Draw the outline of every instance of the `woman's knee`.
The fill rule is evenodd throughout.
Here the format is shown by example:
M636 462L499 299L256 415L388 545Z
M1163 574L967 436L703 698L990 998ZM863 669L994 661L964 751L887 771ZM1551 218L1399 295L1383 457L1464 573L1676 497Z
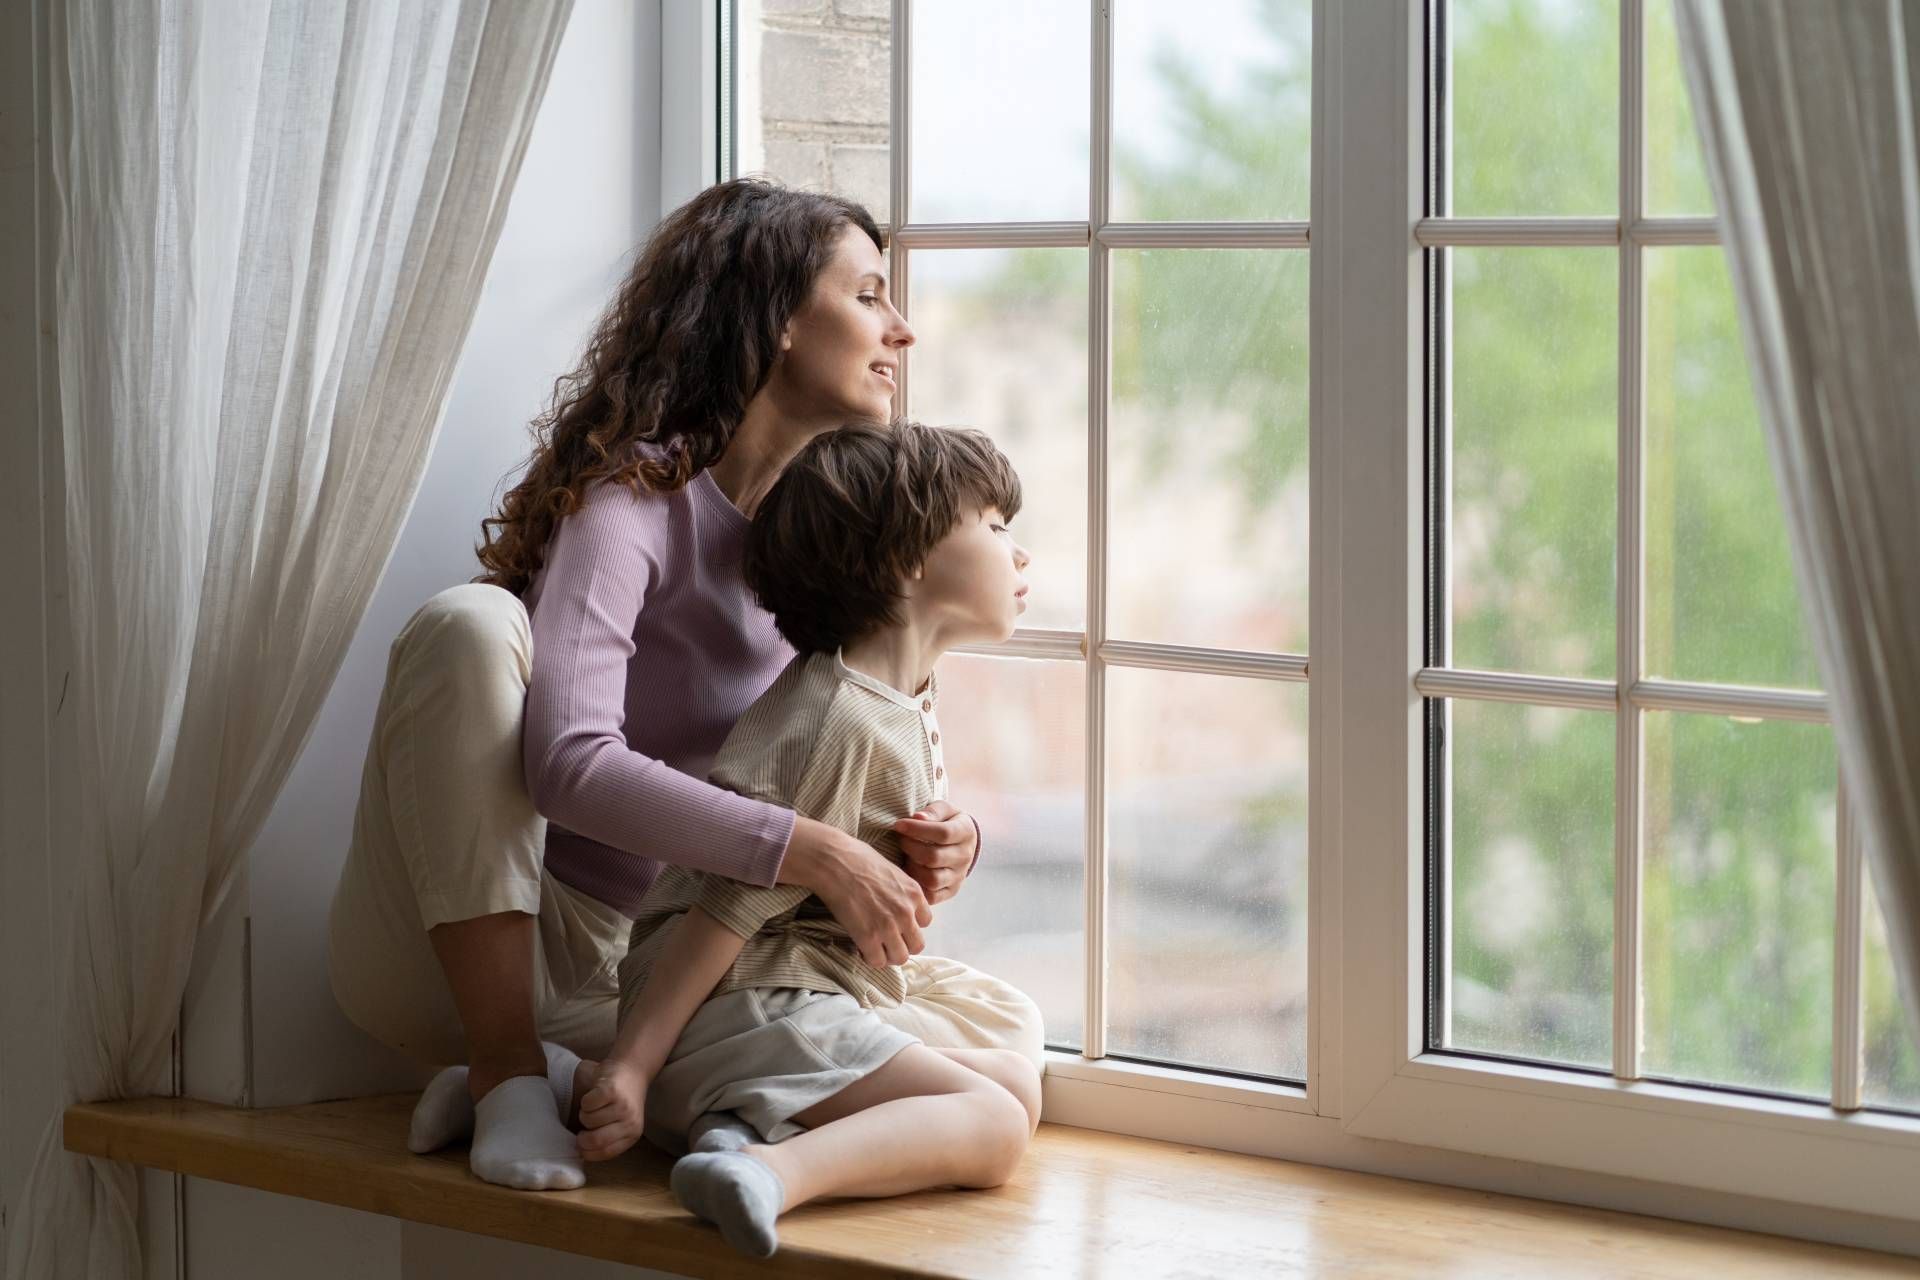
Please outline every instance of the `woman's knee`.
M403 628L394 645L396 656L404 655L408 662L435 668L453 667L458 670L484 669L488 664L509 660L524 668L531 664L531 626L523 603L502 588L469 582L442 590L422 605Z

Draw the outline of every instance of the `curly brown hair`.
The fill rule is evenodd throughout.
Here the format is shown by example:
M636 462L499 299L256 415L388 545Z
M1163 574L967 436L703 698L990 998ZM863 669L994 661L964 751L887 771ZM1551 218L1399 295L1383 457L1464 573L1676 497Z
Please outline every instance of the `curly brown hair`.
M711 186L660 222L598 323L577 368L557 380L550 406L533 424L534 448L519 482L506 493L497 514L484 520L477 554L485 572L475 579L523 595L540 567L556 524L579 508L594 483L607 479L637 492L676 490L722 457L750 402L772 375L783 328L806 301L844 226L855 226L885 251L879 228L862 205L833 196L793 190L763 179L745 178Z
M888 625L899 625L903 583L968 514L992 508L1010 522L1022 507L1022 485L1010 462L984 433L967 428L939 428L903 421L887 426L854 422L809 440L784 470L755 514L747 536L742 563L744 579L790 644L800 653L831 652Z

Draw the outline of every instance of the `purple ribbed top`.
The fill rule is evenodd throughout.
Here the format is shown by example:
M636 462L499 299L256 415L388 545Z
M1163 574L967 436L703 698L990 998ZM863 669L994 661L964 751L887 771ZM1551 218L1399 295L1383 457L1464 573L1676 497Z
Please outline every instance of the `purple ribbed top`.
M637 494L604 481L593 488L579 510L559 523L525 600L533 631L532 675L526 705L524 746L527 783L538 811L550 820L544 865L557 879L633 916L664 862L763 886L773 885L794 825L793 811L734 794L704 781L714 756L738 717L775 679L794 654L744 584L739 563L748 521L704 471L680 491Z

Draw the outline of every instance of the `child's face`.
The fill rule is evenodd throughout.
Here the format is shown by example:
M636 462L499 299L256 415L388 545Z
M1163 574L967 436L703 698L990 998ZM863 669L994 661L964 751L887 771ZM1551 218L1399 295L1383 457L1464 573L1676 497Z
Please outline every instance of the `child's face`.
M1019 614L1025 611L1028 586L1022 574L1032 557L1013 539L999 510L990 508L965 515L956 526L933 550L908 590L914 611L939 628L948 645L1002 641L1013 635Z

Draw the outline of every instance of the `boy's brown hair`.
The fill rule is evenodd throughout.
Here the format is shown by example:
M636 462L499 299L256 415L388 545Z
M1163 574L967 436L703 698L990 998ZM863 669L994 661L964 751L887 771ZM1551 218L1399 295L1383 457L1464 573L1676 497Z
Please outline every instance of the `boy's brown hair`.
M832 430L810 441L790 463L757 511L746 539L743 569L746 583L772 615L781 634L801 653L829 652L898 621L902 584L964 517L992 507L1010 522L1021 508L1021 484L1007 458L980 431L900 422L889 427L859 423Z

